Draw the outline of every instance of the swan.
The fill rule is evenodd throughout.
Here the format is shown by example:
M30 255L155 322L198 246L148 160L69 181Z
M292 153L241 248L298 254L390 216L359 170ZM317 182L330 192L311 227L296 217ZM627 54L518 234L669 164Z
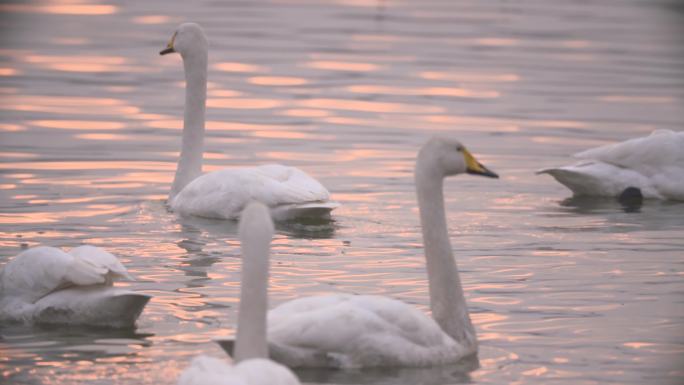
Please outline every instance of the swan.
M133 280L125 268L114 255L98 247L85 245L71 249L68 253L58 248L43 246L31 248L22 252L6 264L0 273L0 322L20 322L40 324L66 324L117 327L132 327L151 297L128 290L113 287L113 280L120 279Z
M645 198L676 200L684 200L684 131L678 132L661 129L653 132L648 136L630 139L623 142L601 146L575 154L581 161L572 165L539 170L537 174L549 174L559 182L573 191L574 195L585 195L618 197L627 191L634 195L637 188Z
M267 385L296 385L300 383L296 376L286 367L268 359L268 348L266 337L268 299L269 255L270 243L274 233L274 227L267 206L257 202L251 202L245 209L240 218L239 233L243 253L242 264L242 277L235 352L235 365L230 365L217 358L205 356L195 357L191 364L180 376L178 385L225 385L229 384L252 385L260 384Z
M178 52L183 60L186 82L184 122L180 157L168 199L171 209L179 214L221 219L237 219L246 204L252 200L257 200L267 205L271 209L274 220L284 220L303 217L317 217L328 218L330 214L339 204L329 201L329 191L317 181L299 169L276 164L272 164L255 167L223 169L202 175L203 148L205 121L207 78L208 44L206 36L200 26L194 23L184 23L179 26L165 49L161 51L160 55Z
M443 194L443 180L446 176L467 173L497 178L496 174L479 163L462 144L450 138L434 137L425 144L418 154L415 171L415 178L429 284L430 302L433 318L416 308L398 300L376 295L335 294L306 297L285 302L268 313L268 331L269 351L271 358L291 367L326 367L351 368L389 366L429 366L454 363L477 353L477 337L472 325L448 235ZM229 354L233 347L233 341L223 339L217 341Z

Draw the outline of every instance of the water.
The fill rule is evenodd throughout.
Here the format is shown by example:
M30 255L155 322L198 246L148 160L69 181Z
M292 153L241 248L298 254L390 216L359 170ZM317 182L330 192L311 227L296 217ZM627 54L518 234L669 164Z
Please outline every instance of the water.
M461 176L445 183L451 237L480 341L479 366L352 372L300 371L302 378L311 383L451 384L456 383L681 384L684 352L683 260L684 203L648 202L634 213L612 200L567 200L570 193L547 176L534 176L535 169L567 163L572 152L645 134L656 128L681 129L684 122L684 52L681 39L684 16L680 3L644 0L487 2L473 1L344 1L270 0L247 2L101 2L56 0L43 3L1 4L0 102L0 261L5 261L26 246L45 245L69 247L85 243L103 246L120 257L140 281L122 285L154 296L134 331L3 326L0 332L0 367L4 384L171 384L195 354L224 355L210 340L234 332L240 258L234 223L177 217L163 206L177 158L183 101L182 67L178 55L158 56L180 21L200 21L211 40L206 170L277 161L302 168L322 181L342 204L330 225L280 225L274 242L270 305L303 295L340 292L389 295L427 310L427 287L412 180L416 148L432 133L452 134L460 138L481 161L503 177L499 180Z

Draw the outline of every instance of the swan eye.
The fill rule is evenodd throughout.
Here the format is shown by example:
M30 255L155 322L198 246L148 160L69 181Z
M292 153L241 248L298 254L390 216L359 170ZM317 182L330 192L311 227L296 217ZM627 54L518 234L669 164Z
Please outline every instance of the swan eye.
M464 146L460 145L459 144L456 148L456 149L458 152L462 152L465 149Z

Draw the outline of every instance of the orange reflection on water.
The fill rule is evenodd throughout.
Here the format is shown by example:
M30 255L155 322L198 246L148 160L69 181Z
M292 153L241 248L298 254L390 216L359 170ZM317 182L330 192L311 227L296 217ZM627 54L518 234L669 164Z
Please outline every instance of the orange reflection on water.
M207 107L214 108L239 109L266 109L275 108L280 106L284 103L280 100L270 99L250 99L228 98L209 98L206 103Z
M126 61L125 57L115 56L58 56L36 55L28 55L23 58L27 63L36 64L44 68L60 71L71 72L120 72L124 70L129 72L137 70L140 71L140 69L124 65Z
M287 126L262 124L254 124L238 122L214 121L206 121L206 130L227 131L248 131L271 130L287 130L291 128ZM182 129L184 121L175 119L173 120L154 120L143 123L146 126L154 128L169 129ZM229 138L231 141L235 138Z
M235 97L239 96L243 94L242 92L234 90L220 89L213 89L208 91L208 96L219 97L228 98Z
M299 117L323 117L328 116L331 114L329 111L316 109L288 109L279 113L286 116Z
M91 121L69 120L36 120L27 122L34 126L48 128L71 129L84 130L82 129L109 130L120 129L125 127L125 124L121 122L109 121Z
M504 73L502 74L492 73L470 73L448 72L427 71L419 73L419 77L430 80L444 80L460 82L494 83L509 82L516 82L520 80L520 75Z
M438 96L449 96L467 98L498 98L501 94L496 91L488 91L484 90L480 91L462 88L450 87L419 87L415 88L390 86L368 85L356 85L347 87L348 91L353 93L370 94L368 93L394 95L400 95L419 96L423 95Z
M296 77L274 76L259 76L255 77L251 77L246 80L250 83L259 85L282 86L291 86L302 85L308 83L307 79Z
M231 72L249 73L264 72L268 72L267 68L260 66L251 64L235 62L223 62L212 65L212 68L220 71Z
M95 4L78 4L68 3L66 4L36 5L34 4L0 4L0 12L31 13L42 13L68 15L106 15L118 13L118 7L113 5Z
M27 128L24 127L16 124L0 123L0 131L10 132L14 132L23 131Z
M647 104L670 104L675 102L677 100L675 98L666 96L645 96L623 95L608 95L604 96L601 96L597 98L600 101L612 103L624 103Z
M57 161L53 162L47 161L39 162L22 162L0 163L0 169L16 171L19 170L98 170L111 169L118 170L125 169L148 170L155 170L164 171L175 170L176 165L164 162L146 161L75 161L71 162L67 161ZM82 184L84 181L72 181L76 184ZM25 183L31 183L31 181L22 181ZM42 180L37 182L43 183Z
M126 140L131 137L127 135L116 134L100 133L89 133L87 134L82 134L76 135L76 138L90 140Z
M172 21L172 17L165 15L148 15L144 16L133 17L132 21L137 24L147 24L145 25L154 24L164 24Z
M87 44L91 41L90 40L85 38L72 38L56 37L51 40L56 44L73 46L76 45L83 45Z
M478 38L474 40L475 44L482 46L497 47L508 47L517 46L521 43L518 39L504 38Z
M123 100L111 98L83 97L49 96L19 95L9 98L3 103L0 104L0 109L5 110L12 110L57 113L57 114L118 115L123 115L139 113L139 108L128 105Z
M443 108L436 106L419 105L385 102L364 101L360 100L332 99L320 98L322 99L312 99L297 101L298 105L303 107L310 108L328 109L337 110L345 110L370 112L405 113L438 113L443 112Z
M352 62L334 61L310 61L305 64L306 67L317 69L328 70L341 71L364 72L374 71L378 70L381 66L375 64L369 63Z
M20 71L16 69L8 67L0 67L0 76L12 76L16 75L20 73Z

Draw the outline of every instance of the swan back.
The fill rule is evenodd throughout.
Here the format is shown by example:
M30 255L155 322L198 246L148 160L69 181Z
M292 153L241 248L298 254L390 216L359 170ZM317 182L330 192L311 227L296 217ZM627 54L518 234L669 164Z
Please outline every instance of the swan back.
M29 303L33 303L50 293L60 289L72 286L81 286L101 284L105 283L110 272L109 268L101 264L93 264L88 260L66 253L58 248L42 246L26 250L19 254L5 266L0 276L0 281L3 296L10 296Z
M655 175L665 168L670 167L677 167L684 170L684 132L677 132L661 129L653 132L649 136L631 139L623 142L606 145L591 149L575 154L575 157L588 160L593 159L623 168L634 170L645 176Z

